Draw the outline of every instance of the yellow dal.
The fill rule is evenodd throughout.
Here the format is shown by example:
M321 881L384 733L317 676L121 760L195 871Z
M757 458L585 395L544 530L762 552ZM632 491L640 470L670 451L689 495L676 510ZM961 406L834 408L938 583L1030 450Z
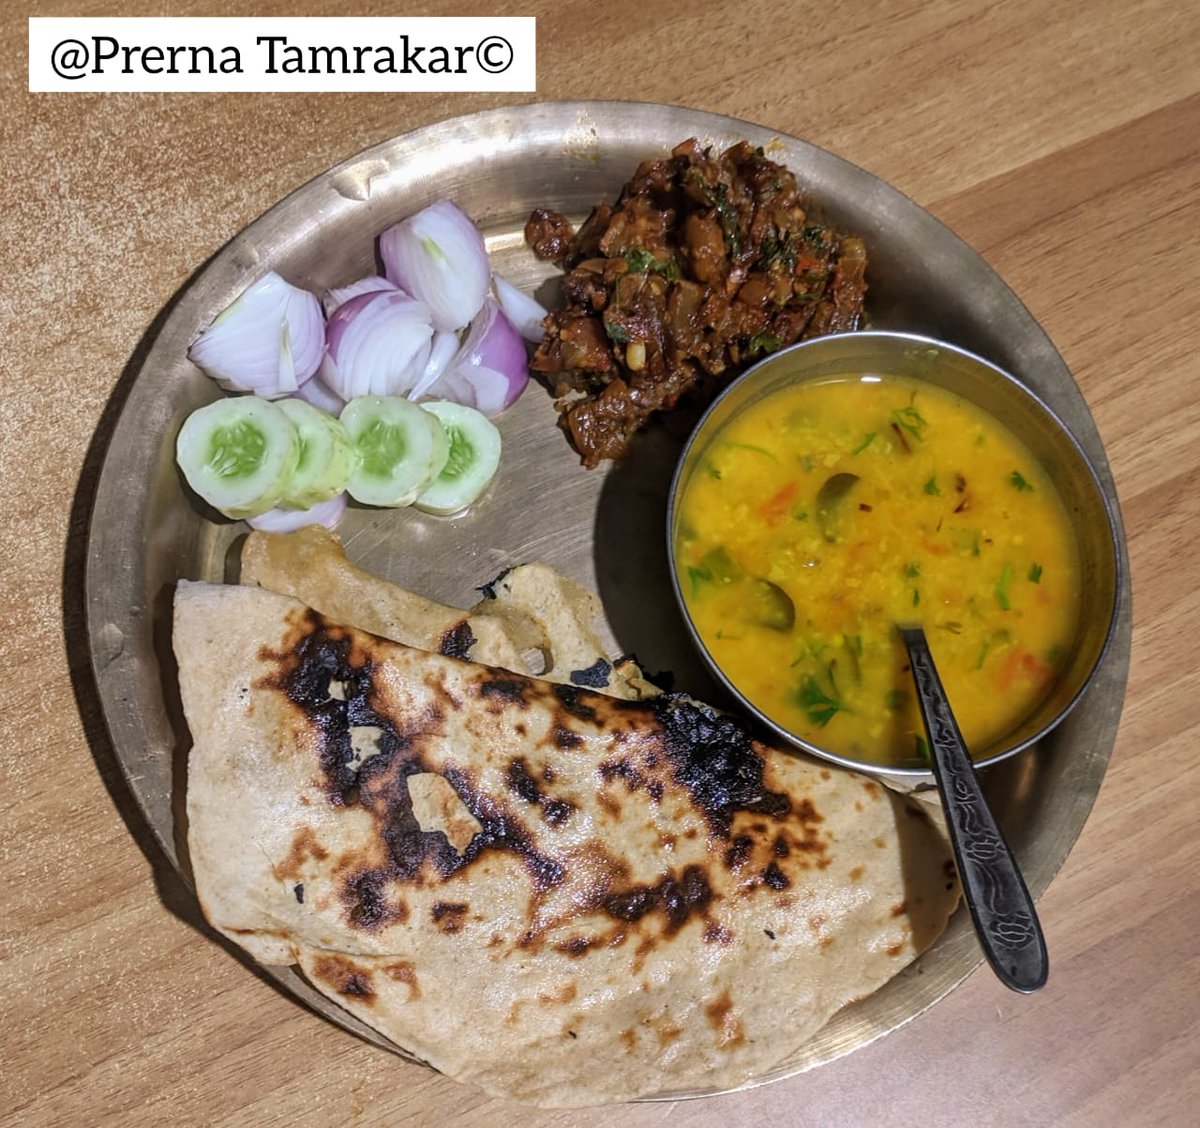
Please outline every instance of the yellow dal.
M990 416L950 393L903 378L853 377L800 384L775 392L744 409L711 441L680 497L675 533L675 565L689 613L708 650L733 684L762 711L789 731L836 754L892 766L926 766L928 750L896 622L922 623L950 701L970 749L982 752L1017 726L1050 690L1073 641L1080 599L1077 551L1064 505L1036 460L1010 432ZM794 623L787 624L787 607L764 579L786 592L795 607ZM819 505L818 494L835 474L839 477Z

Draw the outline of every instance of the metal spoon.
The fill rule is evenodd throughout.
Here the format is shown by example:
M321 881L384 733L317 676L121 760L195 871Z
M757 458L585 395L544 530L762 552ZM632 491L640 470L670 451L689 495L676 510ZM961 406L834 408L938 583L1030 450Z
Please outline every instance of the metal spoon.
M923 629L919 626L897 626L907 650L932 755L932 766L947 818L947 824L965 898L984 954L1000 980L1016 992L1030 993L1044 986L1048 973L1047 950L1035 909L1021 874L985 800L975 770L939 678Z

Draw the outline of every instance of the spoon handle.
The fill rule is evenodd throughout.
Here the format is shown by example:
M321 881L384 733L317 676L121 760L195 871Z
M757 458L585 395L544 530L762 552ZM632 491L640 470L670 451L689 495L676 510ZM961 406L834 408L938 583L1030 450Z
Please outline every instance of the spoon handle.
M1045 985L1048 973L1048 956L1039 921L1025 882L984 798L978 778L941 683L922 627L899 627L909 658L932 754L933 771L946 813L951 841L966 900L986 959L1003 983L1017 992L1030 993Z

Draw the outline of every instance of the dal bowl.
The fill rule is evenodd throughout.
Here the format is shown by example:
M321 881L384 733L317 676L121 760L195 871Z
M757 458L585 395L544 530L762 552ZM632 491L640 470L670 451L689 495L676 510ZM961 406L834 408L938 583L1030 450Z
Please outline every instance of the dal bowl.
M749 369L715 401L691 435L677 467L667 515L672 584L693 641L721 684L760 722L804 750L851 768L894 776L929 776L928 752L897 623L922 623L975 763L989 765L1031 745L1061 721L1085 692L1113 637L1120 584L1115 517L1088 457L1062 421L1028 388L988 361L948 343L895 332L865 332L813 339L773 354Z

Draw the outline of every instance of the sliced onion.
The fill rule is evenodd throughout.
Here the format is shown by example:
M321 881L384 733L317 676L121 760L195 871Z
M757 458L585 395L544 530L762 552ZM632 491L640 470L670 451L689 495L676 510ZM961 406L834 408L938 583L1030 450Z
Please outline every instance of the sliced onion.
M438 331L434 335L428 361L420 377L408 394L409 400L416 400L427 392L440 378L459 351L460 343L458 335L451 331Z
M428 306L398 291L389 290L367 293L351 298L336 309L328 323L326 335L328 355L321 376L332 391L345 400L364 395L405 395L420 377L428 360L433 333Z
M526 348L519 334L493 298L487 298L458 354L442 377L429 389L432 394L472 407L490 416L511 405L525 388L529 378Z
M345 402L325 382L321 377L322 370L327 367L328 362L326 357L316 375L301 385L294 396L335 417L339 416Z
M324 320L319 302L314 295L291 285L273 271L252 284L203 331L189 349L189 358L228 391L253 392L268 399L291 394L316 371L324 351Z
M481 366L468 369L452 369L446 372L433 389L438 398L473 408L488 417L495 416L509 405L512 384L504 374L494 369Z
M488 290L490 270L483 236L472 220L450 200L443 199L384 231L379 240L379 250L387 278L429 306L434 327L439 330L459 330L468 324L480 310Z
M338 307L353 297L382 290L399 290L397 286L386 278L378 275L370 275L345 286L327 289L324 298L324 307L327 316L331 316Z
M293 510L274 508L254 517L247 519L247 523L253 528L260 531L281 533L294 531L305 526L316 524L332 529L338 524L348 506L348 493L342 492L333 498L320 502L306 510Z
M543 320L548 314L547 310L536 300L519 289L498 274L493 274L492 279L493 290L502 310L523 338L534 343L540 343L544 335Z

